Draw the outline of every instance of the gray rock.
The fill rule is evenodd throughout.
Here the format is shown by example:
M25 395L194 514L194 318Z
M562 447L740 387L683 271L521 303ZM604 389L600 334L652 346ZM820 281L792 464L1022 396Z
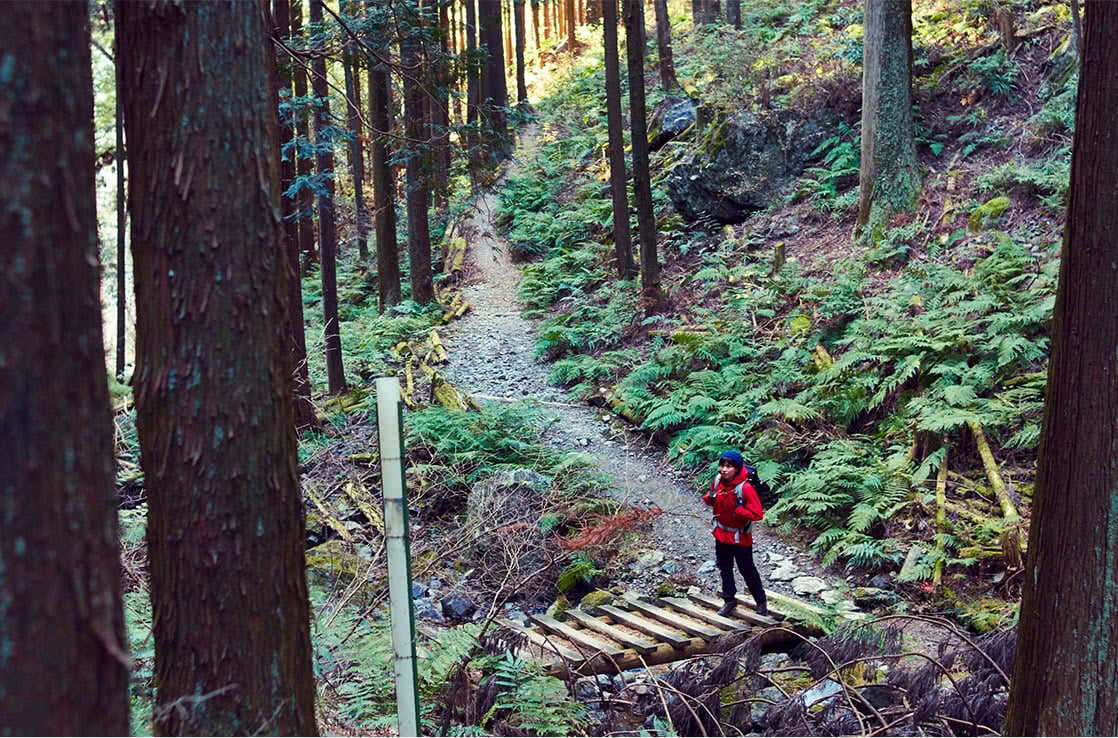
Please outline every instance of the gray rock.
M828 589L827 583L822 578L811 576L801 576L793 579L791 583L794 592L799 595L803 595L816 594Z
M897 602L899 598L897 594L889 590L872 587L858 587L853 591L854 601L858 606L870 608L879 607L885 607L893 604Z
M448 619L453 620L461 620L469 617L477 610L477 606L469 596L461 594L452 594L442 600L440 604L443 615Z
M759 729L763 727L763 718L766 711L776 703L782 702L785 699L783 694L777 687L768 687L758 692L754 695L764 701L753 702L751 709L751 717L754 727Z
M706 560L698 567L697 572L699 574L706 574L714 572L716 569L716 562L712 560Z
M413 599L418 599L427 596L429 590L427 586L420 582L413 582L411 590Z
M673 561L668 561L663 564L661 568L662 571L668 574L675 574L681 571L683 567L677 562Z
M785 562L781 564L769 574L769 578L775 581L791 581L801 576L802 572L791 562Z
M875 575L869 582L870 587L880 589L887 589L891 584L895 576L892 572Z
M420 620L439 622L443 622L444 619L440 611L429 601L417 601L414 605L416 618Z
M819 598L825 603L829 605L839 605L847 601L843 593L835 590L822 591Z
M765 669L776 669L790 662L790 656L782 652L775 652L762 655L760 662L760 668Z
M643 552L636 561L631 564L630 568L638 571L645 570L658 566L664 561L665 555L662 551L656 550L652 550Z
M684 131L696 121L696 108L694 103L691 99L684 97L668 97L655 106L649 115L649 147L651 151L657 151Z
M838 682L828 679L823 679L819 684L803 693L802 697L806 706L809 708L816 704L827 700L842 692L842 687Z
M740 111L719 115L703 128L694 150L684 157L668 177L668 193L678 212L689 220L703 220L721 223L742 223L751 213L768 207L804 169L814 149L834 127L835 120L805 121L791 111L779 111L760 117L750 112ZM824 117L835 117L828 111Z

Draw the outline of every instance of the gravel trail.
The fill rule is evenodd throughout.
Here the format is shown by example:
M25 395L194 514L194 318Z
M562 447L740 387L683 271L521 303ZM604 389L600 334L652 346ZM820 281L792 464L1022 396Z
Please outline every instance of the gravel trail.
M592 454L601 469L618 480L613 494L639 507L657 506L664 512L654 520L648 549L663 553L662 561L655 552L630 570L629 583L645 591L671 575L692 574L701 587L715 592L719 589L717 572L713 567L713 548L708 509L701 500L700 491L689 486L683 475L664 462L663 450L625 428L624 422L597 408L567 400L564 390L547 384L549 365L534 358L535 326L521 316L515 293L521 276L494 224L498 199L495 191L488 191L478 197L473 212L461 230L468 243L465 299L473 306L464 318L452 324L444 339L451 359L446 371L447 379L482 402L537 401L556 417L545 437L555 448ZM791 593L788 583L774 582L770 575L779 565L799 575L819 575L819 567L808 553L781 539L760 524L755 527L755 558L767 588ZM516 155L509 167L513 171L532 155L538 130L533 125L522 131Z

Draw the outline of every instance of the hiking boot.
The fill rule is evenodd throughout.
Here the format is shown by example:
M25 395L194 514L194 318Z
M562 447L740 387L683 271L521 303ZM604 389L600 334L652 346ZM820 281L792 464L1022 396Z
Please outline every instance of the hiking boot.
M735 608L735 601L726 601L723 606L719 609L717 614L722 617L726 617L730 616L733 612Z
M758 605L756 609L758 615L765 616L769 616L769 611L767 607L767 603L762 602Z

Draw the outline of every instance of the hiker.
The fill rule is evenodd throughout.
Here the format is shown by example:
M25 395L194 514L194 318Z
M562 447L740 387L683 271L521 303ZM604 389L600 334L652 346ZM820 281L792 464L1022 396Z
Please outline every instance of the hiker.
M764 512L757 493L748 480L749 474L741 454L734 450L727 450L719 457L718 476L712 481L710 489L703 497L703 501L713 509L716 564L721 576L724 605L717 613L722 616L729 616L734 610L736 591L734 567L736 563L756 604L759 615L768 615L767 600L760 575L754 563L752 553L753 538L751 529L753 522L763 519Z

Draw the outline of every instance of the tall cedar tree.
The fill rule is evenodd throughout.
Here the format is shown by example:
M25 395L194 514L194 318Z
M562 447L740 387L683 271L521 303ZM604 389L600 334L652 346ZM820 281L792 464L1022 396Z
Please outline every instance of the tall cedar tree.
M543 56L541 52L540 11L540 4L538 0L531 0L534 49L536 53L537 68L542 70L543 66Z
M567 49L569 53L575 53L576 49L576 31L577 21L575 4L575 0L566 0L566 17Z
M296 134L304 145L295 148L297 175L305 182L313 176L315 166L314 155L308 145L311 140L311 107L308 102L307 73L305 63L295 63L292 69L295 100L294 110ZM311 188L303 186L297 194L299 235L300 250L305 268L318 261L317 238L314 216L314 194ZM303 22L302 0L293 0L290 7L291 39L303 37Z
M368 219L365 206L364 189L364 171L361 140L361 130L359 104L359 77L357 73L355 56L352 51L352 41L347 41L347 49L343 55L343 71L346 93L347 121L350 135L349 146L349 154L354 191L356 234L359 258L363 262L368 259Z
M297 216L298 202L287 194L296 174L293 116L295 107L291 105L292 83L291 61L283 50L276 50L279 55L277 70L278 90L282 92L277 101L281 175L282 208L288 291L288 306L287 325L293 364L293 385L295 422L298 429L319 426L316 411L310 399L312 391L307 363L303 307L300 272L299 226ZM290 43L290 5L288 0L275 0L273 16L273 33L275 38L285 43ZM279 109L279 99L286 103L284 111Z
M586 24L593 24L601 19L602 4L602 0L587 0L585 7L585 20Z
M510 140L506 112L508 101L505 61L502 48L501 0L479 0L478 12L479 34L479 45L483 45L488 55L481 76L481 112L486 124L485 131L489 139L488 147L499 159L507 155Z
M116 171L116 222L117 226L116 271L117 298L116 303L116 356L115 373L117 378L123 382L126 366L127 300L126 255L127 243L126 238L127 218L126 214L125 149L122 103L121 76L117 68L114 75L116 100L115 107L115 149L114 156ZM114 39L114 65L118 64L119 58Z
M378 300L378 310L382 313L390 306L398 304L402 298L396 226L395 200L396 188L395 173L391 163L388 141L391 134L389 53L390 27L387 11L374 0L370 0L366 7L371 24L373 45L377 53L369 59L368 78L369 117L372 130L371 161L373 194L373 211L375 223Z
M403 77L405 116L405 134L407 138L407 158L405 171L409 266L411 299L424 305L434 300L429 223L428 142L425 136L425 92L421 84L424 77L424 67L421 54L425 30L422 25L422 10L417 3L403 2L397 5L401 73Z
M525 55L525 33L524 0L513 0L513 22L515 33L515 47L517 98L518 106L524 106L528 104L528 94L526 84Z
M642 295L646 311L651 314L659 310L663 301L656 241L657 233L651 192L644 77L644 49L641 32L644 25L643 0L625 0L626 44L630 110L630 137L632 152L634 203L637 217Z
M472 174L476 174L480 166L480 137L478 133L481 126L480 106L482 98L481 94L482 64L478 58L478 37L476 0L465 0L466 63L465 68L467 92L467 128L465 138L468 151L469 169Z
M6 5L0 40L4 60L0 74L0 160L0 219L6 238L0 253L0 421L7 459L0 466L0 706L0 735L125 735L129 725L128 683L129 665L122 609L111 416L102 336L99 288L89 11L86 2L22 3Z
M671 43L671 31L667 5L667 0L653 0L657 35L657 44L659 55L659 71L662 89L665 93L677 90L680 86L676 74Z
M448 40L450 35L449 8L452 0L435 0L437 8L435 42L425 45L430 51L428 62L433 83L427 96L431 112L432 170L432 186L435 205L438 210L445 211L449 202L449 184L451 163L449 101L450 97L451 77Z
M857 228L873 242L878 240L895 214L914 211L920 194L921 182L915 147L911 89L911 0L865 0L863 71L863 100L861 134L860 202Z
M1004 731L1006 735L1118 735L1118 619L1113 611L1118 600L1118 470L1118 374L1115 363L1118 312L1113 277L1118 256L1118 89L1118 56L1113 52L1118 38L1118 3L1087 2L1084 55L1078 91L1069 202L1057 294L1044 425L1039 456L1013 677Z
M124 102L133 183L131 207L137 305L136 419L149 505L147 533L155 643L156 733L166 735L315 734L314 687L304 552L305 527L292 408L290 352L285 324L287 293L280 202L275 101L264 6L230 0L180 5L122 2L115 4L126 93ZM198 59L222 59L222 64L199 64Z
M316 169L320 182L317 195L318 227L320 254L320 271L324 320L324 341L329 393L336 395L347 391L341 346L336 275L336 263L338 244L334 205L335 198L333 137L325 54L322 0L309 0L309 13L311 45L313 52L311 63L311 80L314 99L314 124Z
M741 5L740 0L726 0L726 16L727 22L735 28L740 28L741 24Z
M610 170L610 184L613 209L614 245L615 259L619 277L624 280L632 279L636 272L636 266L633 259L626 177L619 60L618 55L618 31L617 4L608 0L603 5L603 47L605 66L605 89Z

